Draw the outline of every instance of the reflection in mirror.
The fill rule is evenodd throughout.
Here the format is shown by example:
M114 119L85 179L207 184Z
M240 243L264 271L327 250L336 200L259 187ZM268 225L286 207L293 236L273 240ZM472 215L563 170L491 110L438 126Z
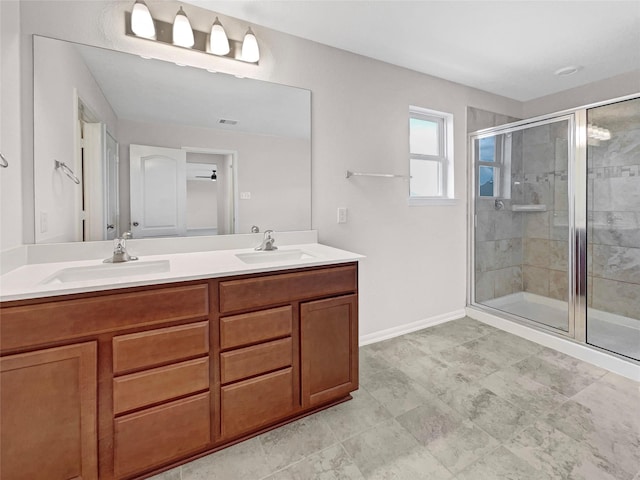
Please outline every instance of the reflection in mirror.
M254 224L265 230L305 230L311 228L310 191L310 91L302 89L228 75L94 47L34 36L34 138L35 242L42 243L112 239L128 230L137 238L148 237L250 233ZM55 167L55 160L65 162L82 181L77 186Z

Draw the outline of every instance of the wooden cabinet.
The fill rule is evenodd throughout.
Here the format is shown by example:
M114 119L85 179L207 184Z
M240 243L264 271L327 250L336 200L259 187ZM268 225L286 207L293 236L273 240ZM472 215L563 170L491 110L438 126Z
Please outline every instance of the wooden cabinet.
M0 317L1 415L1 479L103 480L144 478L343 400L358 387L357 324L357 263L292 270L282 273L262 273L242 276L3 303Z
M210 412L210 400L209 393L204 393L117 418L115 422L114 448L115 452L115 478L127 477L201 450L211 443Z
M95 341L7 356L0 359L0 477L9 480L51 480L74 479L89 480L98 478L97 445L97 393L96 366L97 353Z
M210 391L209 354L209 333L208 322L199 322L179 326L162 328L131 334L115 336L112 340L113 362L114 468L114 478L127 478L204 449L213 444L212 415L216 409L212 408Z
M294 409L294 381L292 367L222 387L221 394L222 436L229 439L267 425L292 413Z
M336 298L308 302L301 304L300 327L301 361L302 367L301 382L303 406L308 407L316 406L347 395L358 387L358 348L357 295L349 295Z
M221 424L221 436L225 439L231 439L258 429L293 414L298 406L297 395L299 382L296 375L298 371L297 350L293 339L297 337L297 327L293 307L289 305L283 307L275 308L244 314L220 318L221 352L219 356L220 381L222 385L220 394Z

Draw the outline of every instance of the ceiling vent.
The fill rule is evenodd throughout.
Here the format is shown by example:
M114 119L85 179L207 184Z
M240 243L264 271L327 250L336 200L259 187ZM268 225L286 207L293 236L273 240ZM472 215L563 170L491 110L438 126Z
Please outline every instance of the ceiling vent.
M220 124L235 125L239 122L237 120L223 119L219 119L218 123Z

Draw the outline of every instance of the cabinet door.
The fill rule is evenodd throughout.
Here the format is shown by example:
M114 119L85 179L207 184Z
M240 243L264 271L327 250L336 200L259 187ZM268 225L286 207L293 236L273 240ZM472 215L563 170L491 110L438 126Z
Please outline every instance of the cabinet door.
M43 350L0 358L0 456L2 460L0 477L15 480L23 479L38 480L97 479L96 376L97 350L95 341L80 344Z
M301 386L303 407L316 406L339 398L358 388L358 334L357 295L350 295L330 299L309 302L301 304L301 351L302 373Z

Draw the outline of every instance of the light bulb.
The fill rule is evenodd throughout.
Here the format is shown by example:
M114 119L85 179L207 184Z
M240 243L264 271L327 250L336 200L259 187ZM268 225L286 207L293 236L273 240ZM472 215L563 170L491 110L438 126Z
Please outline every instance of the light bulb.
M217 16L211 28L210 37L209 48L211 53L218 55L227 55L230 50L229 41L225 31L222 25Z
M149 10L144 0L137 0L134 4L131 16L131 28L134 34L140 37L155 39L156 37L156 33L154 23Z
M256 62L260 59L260 54L258 45L257 40L250 27L244 37L242 45L242 60L249 62Z
M173 25L173 44L179 46L190 48L194 46L195 42L193 31L188 18L181 6L175 17Z

